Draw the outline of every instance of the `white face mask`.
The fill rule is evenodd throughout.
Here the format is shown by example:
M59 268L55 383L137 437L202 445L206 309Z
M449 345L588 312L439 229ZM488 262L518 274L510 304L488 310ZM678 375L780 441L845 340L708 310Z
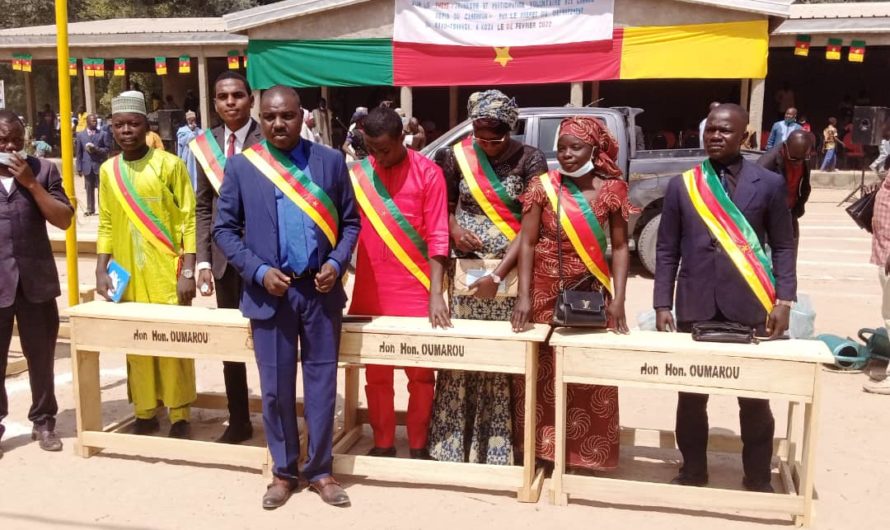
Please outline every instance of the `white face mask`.
M585 164L575 171L569 172L564 169L560 166L559 172L564 175L573 178L578 178L583 176L589 173L594 169L594 165L592 160L588 160Z

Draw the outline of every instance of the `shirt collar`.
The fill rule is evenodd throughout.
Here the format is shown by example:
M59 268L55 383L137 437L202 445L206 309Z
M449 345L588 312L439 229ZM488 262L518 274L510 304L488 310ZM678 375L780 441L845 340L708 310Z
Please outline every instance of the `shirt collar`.
M742 156L738 155L737 159L734 159L727 164L722 163L712 159L711 162L715 169L719 173L721 169L722 169L730 173L732 176L737 177L741 171L744 160Z
M245 141L251 125L252 120L249 118L245 125L241 128L234 132L236 140L239 145L243 145ZM227 142L232 132L227 126L224 126L224 136L223 140Z

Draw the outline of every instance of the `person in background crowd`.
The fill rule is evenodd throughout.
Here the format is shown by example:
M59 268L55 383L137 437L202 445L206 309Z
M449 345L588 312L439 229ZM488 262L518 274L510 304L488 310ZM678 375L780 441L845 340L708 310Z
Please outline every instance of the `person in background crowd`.
M200 111L200 105L199 98L197 97L192 89L186 90L183 106L183 110L187 112L191 111L196 113L196 116Z
M751 150L758 150L758 143L759 131L754 127L749 124L746 128L745 135L743 139L742 149Z
M884 179L880 184L874 200L874 211L872 221L872 233L873 237L872 246L871 264L875 265L882 293L881 313L886 329L890 330L890 179ZM875 378L874 375L870 374L871 380L863 384L863 390L870 393L890 395L890 365L888 365L885 373Z
M99 224L97 240L96 293L110 299L113 285L106 268L112 259L131 275L121 300L168 305L190 305L195 295L195 196L184 162L173 154L149 147L146 142L148 127L144 95L139 92L127 90L112 100L112 128L115 139L122 151L120 155L106 161L100 169L100 187ZM170 422L169 438L190 438L190 405L196 398L195 367L193 359L131 355L127 355L128 389L136 417L134 433L140 435L153 434L161 428L156 414L160 400L167 409Z
M163 110L175 110L179 109L178 105L176 104L172 95L168 93L165 97L165 101L163 105Z
M341 279L358 239L361 223L344 159L337 151L301 138L302 116L299 94L292 88L278 85L263 91L260 106L260 122L265 140L227 161L218 203L218 215L213 232L216 243L244 281L240 309L249 320L260 377L265 433L274 465L274 477L262 500L263 509L274 509L284 505L303 478L327 505L349 506L349 496L332 475L332 450L339 350L343 308L347 299ZM304 415L308 432L308 456L301 473L298 467L300 448L296 409L297 347L298 341L304 388ZM284 178L301 181L311 198L291 199L294 189Z
M800 125L797 121L798 110L793 107L789 107L784 114L784 119L774 123L767 141L766 149L767 151L787 140L788 136L795 130L801 129Z
M807 116L805 114L801 114L799 119L798 122L800 126L800 128L806 132L812 132L812 127L808 120Z
M37 125L34 132L34 136L39 139L40 137L54 148L58 147L58 139L55 124L55 116L51 111L42 113L40 122Z
M788 109L796 106L795 93L791 86L790 82L784 81L781 89L776 92L774 99L776 103L777 116L781 117L786 115Z
M512 323L514 331L522 331L529 320L543 324L551 323L557 298L565 285L574 289L602 292L607 299L608 326L624 334L629 331L625 314L625 293L629 264L628 233L628 215L640 211L633 208L628 199L628 185L616 163L619 145L612 134L595 117L571 117L561 121L557 147L558 169L532 179L523 198L523 209L519 264L520 276L519 297L513 312ZM565 449L568 466L608 471L617 467L619 458L618 388L593 385L571 385L567 407L569 422L583 427L569 429ZM539 350L537 394L536 457L553 462L555 458L555 433L554 352L550 346L542 346ZM570 223L578 234L599 234L608 226L611 246L611 267L603 269L585 264L607 263L606 248L598 245L597 240L575 243L558 224L557 205L563 221ZM523 403L526 389L524 377L513 377L513 403ZM522 443L524 417L517 415L514 442L519 451L527 450Z
M83 104L78 107L77 113L75 119L75 126L74 133L76 134L83 131L87 128L87 115L86 108Z
M361 208L362 229L359 238L355 271L355 286L349 314L428 317L433 327L451 327L449 312L443 293L443 278L449 252L448 211L445 181L440 168L426 157L405 147L402 121L393 110L381 107L372 110L364 122L366 144L370 155L365 161L354 164L351 170L354 190ZM395 439L396 423L392 366L366 365L368 414L374 435L374 445L369 456L396 457ZM407 367L409 397L406 423L411 459L429 459L427 440L435 386L434 369ZM411 255L421 257L410 261L416 272L399 259L393 249L390 233L394 233L401 245L414 245ZM377 229L379 220L388 218L398 221L380 233Z
M165 150L163 142L159 134L158 135L159 127L158 116L156 112L148 115L148 121L149 129L146 133L146 143L150 148L162 151Z
M699 139L700 147L703 148L705 147L704 142L704 135L705 127L707 120L707 116L703 119L702 119L699 125ZM712 101L709 105L709 113L719 106L720 102L716 101Z
M695 323L707 321L735 322L754 328L759 336L781 337L788 328L791 306L796 296L796 278L791 214L787 204L787 188L779 176L741 157L741 143L748 120L748 113L736 104L723 104L709 115L704 140L709 159L683 175L670 180L665 196L658 236L653 306L656 310L656 326L659 331L690 333ZM771 475L774 423L768 400L739 397L743 451L744 487L751 491L772 492ZM676 419L677 444L683 457L683 465L672 483L702 487L708 483L707 445L708 437L707 394L679 392ZM722 224L705 223L712 215L729 220ZM771 264L762 248L767 237L771 248ZM739 232L753 234L740 241L729 234ZM672 315L676 293L677 323ZM757 279L775 277L775 283ZM742 256L734 261L731 255Z
M882 139L879 148L879 156L870 164L869 168L880 176L883 176L886 172L890 163L890 122L883 125L882 134Z
M315 129L315 122L310 111L304 108L301 110L303 117L301 132L301 136L302 138L315 143L319 143Z
M312 111L312 116L315 123L315 131L320 143L329 147L333 147L332 136L332 115L327 106L327 102L325 98L320 98L318 107Z
M105 135L98 130L97 118L95 114L91 114L86 117L86 129L76 134L75 141L76 173L84 178L87 206L85 215L91 216L96 214L96 193L98 189L100 168L108 157L109 147L105 140Z
M824 157L819 171L835 171L837 163L837 144L838 140L837 119L834 117L829 117L827 126L823 131L823 144L822 148Z
M416 117L410 117L412 118L407 118L405 126L405 145L411 149L418 151L422 149L427 143L425 131Z
M34 149L36 158L45 158L49 157L52 152L52 146L45 141L45 137L41 137L33 142L32 142Z
M217 218L218 195L223 181L225 164L244 150L262 141L260 126L250 115L254 99L249 83L243 75L233 70L226 70L217 77L214 87L214 109L223 123L203 134L205 138L189 143L189 149L208 153L218 149L224 157L221 165L198 166L196 218L198 288L203 296L216 295L217 308L238 309L242 291L242 281L237 269L229 265L222 252L212 239L212 230ZM247 367L245 363L224 361L223 370L229 418L228 425L223 433L216 441L220 443L238 444L248 440L254 435L250 417Z
M23 354L27 361L32 403L27 417L33 424L31 438L39 441L39 448L48 451L61 451L62 444L55 431L55 419L58 409L54 388L54 358L59 326L59 317L56 299L61 293L58 274L47 231L47 222L64 231L71 225L73 209L63 189L59 171L52 162L19 155L25 146L24 124L14 112L0 109L0 151L5 158L0 165L0 209L3 213L0 225L0 296L0 416L0 422L7 416L9 405L5 385L7 361L15 320ZM6 428L0 423L1 440ZM0 447L0 459L4 453Z
M444 152L437 162L442 166L448 189L449 211L449 231L457 259L484 259L499 263L492 272L469 285L469 294L451 294L451 317L456 318L508 322L512 316L515 297L497 296L502 281L516 266L519 244L511 244L519 233L521 210L520 198L531 180L548 171L546 158L540 150L510 137L519 120L519 111L515 100L496 89L470 95L467 107L473 130L472 135ZM508 374L449 370L438 370L429 443L429 450L433 458L440 461L510 465L514 462L511 378ZM503 210L513 212L508 222L485 213L494 211L492 200L498 201ZM490 198L480 191L480 185L504 191ZM471 164L460 164L459 159L476 161ZM482 196L486 204L480 204L477 196ZM516 407L522 411L521 400Z
M363 122L368 112L363 107L359 107L353 115L351 121L349 130L345 141L342 148L347 157L347 162L362 160L368 156L364 140L363 126Z
M186 124L179 128L177 132L177 154L185 163L194 189L197 190L197 179L198 165L194 154L188 147L189 143L204 131L197 125L197 115L193 110L185 112Z
M161 97L157 92L152 92L150 98L151 103L150 110L151 114L158 112L157 111L162 109L162 105L163 103Z
M813 151L815 140L814 135L801 129L792 132L786 141L763 154L758 160L759 165L783 177L787 188L787 207L791 209L795 250L796 255L799 245L799 219L805 214L805 205L811 193L810 168L808 161Z

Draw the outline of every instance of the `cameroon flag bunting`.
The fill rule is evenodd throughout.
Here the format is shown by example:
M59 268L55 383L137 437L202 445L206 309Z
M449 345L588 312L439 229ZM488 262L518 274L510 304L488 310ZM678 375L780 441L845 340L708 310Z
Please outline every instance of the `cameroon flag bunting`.
M811 41L811 35L798 35L796 38L794 54L796 56L807 57L809 53Z
M96 77L104 77L105 73L104 59L100 58L93 58L94 63L93 76Z
M828 43L826 49L826 60L839 61L841 58L842 46L843 42L842 39L836 38L829 38Z
M155 69L157 75L167 75L167 64L166 57L160 56L155 57Z
M189 55L183 55L179 57L179 74L189 74L191 71L191 60Z
M68 63L69 76L77 76L78 72L78 67L77 58L73 57L69 57L69 65Z
M116 58L114 61L114 66L113 75L117 77L122 77L126 76L126 62L124 58Z
M227 62L229 70L235 70L239 69L240 63L240 55L239 51L235 50L230 50L227 54Z
M849 62L856 62L860 63L864 62L864 59L866 42L861 40L853 40L850 47L848 57Z

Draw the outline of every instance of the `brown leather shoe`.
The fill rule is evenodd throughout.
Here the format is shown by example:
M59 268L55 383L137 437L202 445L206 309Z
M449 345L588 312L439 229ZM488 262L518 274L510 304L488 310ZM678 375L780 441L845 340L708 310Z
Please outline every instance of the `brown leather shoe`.
M297 481L274 476L272 483L267 486L267 490L262 499L262 505L264 509L269 510L275 509L284 505L297 487Z
M350 505L350 500L347 494L336 479L331 475L309 483L309 488L319 494L322 500L329 505L340 507L346 507Z
M35 426L32 431L31 437L33 441L39 441L39 447L43 450L53 452L61 451L63 448L63 444L53 429L43 428L39 428Z

